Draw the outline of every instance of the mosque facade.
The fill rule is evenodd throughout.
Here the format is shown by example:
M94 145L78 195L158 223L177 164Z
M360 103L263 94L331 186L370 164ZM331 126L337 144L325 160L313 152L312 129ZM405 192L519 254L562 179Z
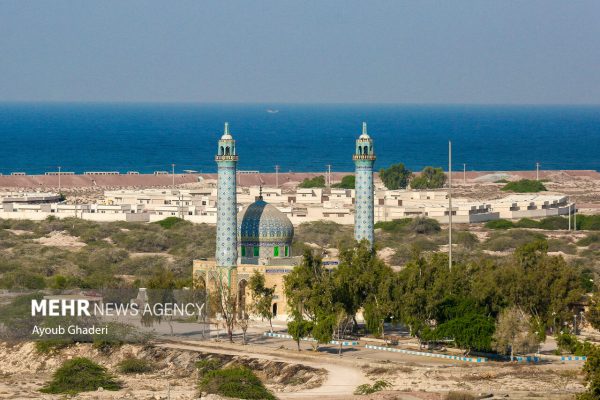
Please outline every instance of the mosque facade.
M292 255L292 245L294 234L294 227L290 220L274 206L264 201L261 191L255 202L245 207L238 213L236 194L236 166L238 159L234 140L226 122L223 134L218 142L216 160L218 167L217 229L216 252L215 259L193 260L193 277L196 286L207 288L210 292L219 279L225 278L232 293L236 293L239 308L244 307L250 295L247 285L252 275L257 271L264 275L266 286L275 288L272 310L275 319L285 319L287 315L287 303L284 292L284 277L301 261L302 255ZM366 126L363 122L363 130L356 142L356 150L353 156L356 168L355 238L358 242L366 238L372 245L374 240L374 207L373 166L375 159L372 139L367 134ZM329 268L335 268L339 260L324 258L322 263Z

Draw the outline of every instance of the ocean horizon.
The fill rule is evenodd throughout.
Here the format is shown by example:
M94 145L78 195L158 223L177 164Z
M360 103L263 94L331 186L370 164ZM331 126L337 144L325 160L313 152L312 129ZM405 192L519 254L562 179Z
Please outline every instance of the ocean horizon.
M108 171L151 173L158 170L170 171L173 162L177 171L190 170L206 173L215 172L216 142L222 133L224 122L229 122L230 130L237 142L239 169L273 173L277 164L282 172L325 171L329 164L333 171L351 171L355 139L360 135L362 121L367 122L377 155L376 170L401 161L415 172L429 165L447 168L448 140L453 142L453 169L462 170L464 162L468 171L503 170L534 170L537 161L543 169L585 169L600 170L600 105L406 105L384 104L206 104L184 103L0 103L0 173L22 172L37 174L56 170L60 165L63 172Z

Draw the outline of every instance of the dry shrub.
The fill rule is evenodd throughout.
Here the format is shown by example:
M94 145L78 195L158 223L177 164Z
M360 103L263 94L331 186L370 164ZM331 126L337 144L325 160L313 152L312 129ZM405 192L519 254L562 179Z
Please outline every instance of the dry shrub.
M449 392L444 398L444 400L474 400L477 398L476 397L466 392Z

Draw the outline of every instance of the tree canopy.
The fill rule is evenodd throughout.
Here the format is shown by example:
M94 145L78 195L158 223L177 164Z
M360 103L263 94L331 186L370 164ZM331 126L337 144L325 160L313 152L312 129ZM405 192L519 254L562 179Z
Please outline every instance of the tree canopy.
M312 178L306 178L297 186L300 188L320 188L325 187L325 179L323 175L322 175Z
M409 182L412 175L411 171L405 167L403 163L398 163L392 165L386 169L381 168L379 175L385 186L390 190L405 189L408 185Z
M568 265L562 257L547 255L548 242L537 239L525 243L516 249L513 256L498 260L486 259L476 262L457 262L449 270L447 255L442 253L424 254L415 249L412 259L397 273L387 266L365 242L341 250L339 266L335 269L324 268L320 259L307 250L304 261L285 277L285 292L292 310L301 314L289 328L299 331L301 321L308 321L301 333L310 334L322 342L351 330L358 312L362 312L368 332L378 336L383 334L384 322L397 321L407 326L412 335L425 342L445 341L467 350L489 351L493 349L521 351L524 343L536 343L535 338L525 335L523 340L516 341L521 331L508 324L509 317L499 317L507 310L513 308L522 310L521 327L527 325L527 332L538 332L538 339L550 328L557 332L564 324L572 322L572 310L585 291L581 283L582 270ZM507 332L517 336L506 339Z
M355 176L353 175L347 175L342 178L342 179L340 183L333 184L332 187L336 188L353 189L355 188Z
M447 177L442 168L436 168L428 166L423 169L419 175L414 177L410 182L411 188L416 189L433 189L442 188L446 181Z
M267 319L270 325L271 331L273 330L272 325L273 312L271 306L274 298L275 288L267 287L265 283L265 276L256 270L249 280L249 287L252 298L252 305L251 309L262 318Z

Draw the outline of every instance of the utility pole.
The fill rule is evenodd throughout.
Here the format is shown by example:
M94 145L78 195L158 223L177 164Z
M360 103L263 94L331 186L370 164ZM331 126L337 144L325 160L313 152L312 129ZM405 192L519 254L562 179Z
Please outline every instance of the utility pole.
M172 188L174 191L175 187L175 165L173 162L172 167Z
M570 203L568 206L568 230L571 231L571 210L572 206Z
M466 184L466 163L463 163L463 184Z
M451 140L448 143L448 164L449 188L448 192L449 210L448 216L449 218L449 269L451 272L452 266L452 151Z
M278 181L278 175L280 167L279 165L275 165L276 182L276 188L280 187L279 186Z
M58 166L58 190L59 196L61 193L61 166Z
M179 204L178 208L179 210L179 215L180 219L184 220L183 202L183 194L181 193L180 192L178 196L179 198Z
M327 165L328 169L327 174L326 186L329 187L331 186L331 165L329 164Z
M573 205L573 216L574 220L573 225L574 231L577 231L576 220L576 206L574 202Z
M536 162L536 180L539 181L539 171L540 163L538 162Z

